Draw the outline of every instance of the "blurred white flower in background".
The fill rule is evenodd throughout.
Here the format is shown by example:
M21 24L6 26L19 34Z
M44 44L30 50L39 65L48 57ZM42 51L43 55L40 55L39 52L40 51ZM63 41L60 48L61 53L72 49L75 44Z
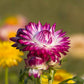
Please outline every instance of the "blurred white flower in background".
M68 53L70 53L72 57L78 58L82 59L80 58L84 58L84 34L75 34L70 36L71 44L70 52Z
M81 78L84 80L84 73Z

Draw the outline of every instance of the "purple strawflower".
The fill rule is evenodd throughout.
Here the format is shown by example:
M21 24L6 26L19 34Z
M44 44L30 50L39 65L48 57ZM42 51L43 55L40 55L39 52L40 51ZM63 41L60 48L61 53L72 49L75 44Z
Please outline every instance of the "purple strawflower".
M10 39L16 43L12 46L15 47L16 47L23 51L30 51L32 55L40 56L43 60L44 61L48 61L59 62L59 57L60 59L61 55L60 53L63 53L61 54L66 55L66 52L68 52L70 41L69 40L68 41L69 37L65 37L66 33L67 32L63 32L61 29L57 31L55 31L56 24L53 24L50 28L50 24L48 24L46 23L43 27L42 24L40 22L39 20L38 24L37 24L30 22L27 26L26 25L24 29L22 28L20 28L17 32L17 33L16 37L13 37Z
M26 67L34 69L32 68L36 68L42 70L47 70L48 66L47 64L46 66L46 62L40 57L33 55L35 56L31 55L30 56L30 52L27 56L27 60L26 58L25 61Z
M26 28L20 28L17 32L17 33L16 37L9 38L11 39L11 40L15 42L16 43L11 46L16 47L18 48L16 49L19 49L23 51L29 51L28 56L27 54L27 59L25 59L25 63L27 68L29 68L29 72L28 70L29 76L34 75L35 79L36 77L40 77L40 76L43 71L43 70L47 70L49 68L54 66L55 68L58 64L59 65L60 60L61 56L61 52L64 55L66 55L66 52L68 52L70 41L69 40L68 41L69 37L65 37L66 33L67 32L63 32L62 30L55 31L56 24L52 24L54 25L50 27L50 26L51 25L46 23L43 27L42 24L40 22L39 20L38 24L36 24L31 22L26 26L24 27Z
M29 72L28 70L29 76L33 75L35 78L40 77L41 74L43 70L47 70L48 68L48 66L44 60L40 57L31 55L30 51L28 55L27 54L27 59L25 59L26 68L29 68Z

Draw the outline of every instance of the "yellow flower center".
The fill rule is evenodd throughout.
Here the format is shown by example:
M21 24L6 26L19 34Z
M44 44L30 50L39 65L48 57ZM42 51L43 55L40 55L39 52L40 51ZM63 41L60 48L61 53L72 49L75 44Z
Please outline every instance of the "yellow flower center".
M16 33L14 32L9 32L8 37L8 39L12 37L15 37Z
M16 17L10 17L6 19L5 22L5 23L10 25L14 25L18 24L18 21Z
M63 79L63 77L59 75L56 75L54 78L55 81L62 81Z

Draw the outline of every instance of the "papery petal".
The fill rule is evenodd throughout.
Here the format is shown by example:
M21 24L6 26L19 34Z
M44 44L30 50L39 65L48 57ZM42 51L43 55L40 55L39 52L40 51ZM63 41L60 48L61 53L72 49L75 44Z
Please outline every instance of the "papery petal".
M50 30L52 33L53 34L54 34L56 26L56 22L55 25L54 23Z
M35 38L36 40L42 43L46 44L51 36L51 33L49 31L45 30L44 30L40 32L35 36Z
M45 24L42 29L43 30L50 30L50 24L45 23Z
M43 30L42 29L42 23L41 25L40 20L37 25L38 32L39 31Z
M30 66L37 65L41 65L43 63L43 59L39 57L31 57L30 61L29 59L29 64Z
M55 36L62 32L64 30L61 29L55 32Z

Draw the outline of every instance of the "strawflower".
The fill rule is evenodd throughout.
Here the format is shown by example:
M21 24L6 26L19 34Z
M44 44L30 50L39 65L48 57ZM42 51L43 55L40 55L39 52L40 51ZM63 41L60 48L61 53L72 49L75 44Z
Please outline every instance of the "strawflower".
M27 54L27 59L25 59L26 69L27 67L29 71L28 72L29 76L34 75L35 78L39 78L41 77L40 75L44 73L46 71L48 71L49 75L50 78L51 76L51 80L49 77L48 80L49 84L52 84L53 81L54 69L53 67L58 68L56 67L60 62L61 58L61 54L66 55L66 52L68 52L70 42L69 39L68 41L69 37L65 37L66 33L67 32L63 32L61 29L57 31L55 31L56 24L53 24L50 28L50 24L47 24L47 23L44 25L41 24L40 21L36 24L31 22L23 28L18 29L16 36L17 37L13 37L9 39L15 42L12 46L15 47L20 50L25 51L29 51L28 56ZM40 84L39 82L38 84Z
M46 23L43 27L42 25L39 21L38 24L36 24L31 22L23 29L24 28L20 28L17 32L17 33L16 37L13 37L10 39L16 43L12 46L15 47L16 47L23 51L31 51L31 54L34 55L42 57L43 60L45 61L49 61L49 62L53 61L55 63L59 62L60 57L61 59L61 55L60 53L62 53L64 55L66 55L66 52L68 52L70 41L69 40L68 41L69 37L65 37L66 33L67 32L63 32L62 30L55 31L56 24L52 24L54 25L50 27L50 26L51 25Z
M40 77L41 73L42 75L42 70L47 70L48 68L48 66L44 60L40 57L36 56L32 56L30 52L27 56L27 59L25 59L26 68L29 68L29 73L28 71L29 75L29 76L34 75L35 78Z
M62 69L58 69L60 70L57 70L54 76L53 84L58 84L65 80L73 78L75 76L73 74L69 73L66 71ZM42 84L48 84L48 79L46 75L43 75L42 80ZM70 80L66 83L69 84L74 84L76 82L72 80Z
M4 42L0 42L0 66L5 67L9 67L14 66L18 64L17 61L21 62L22 60L22 58L20 56L24 55L22 54L24 53L20 51L13 47L10 46L14 43L13 42L5 41Z

